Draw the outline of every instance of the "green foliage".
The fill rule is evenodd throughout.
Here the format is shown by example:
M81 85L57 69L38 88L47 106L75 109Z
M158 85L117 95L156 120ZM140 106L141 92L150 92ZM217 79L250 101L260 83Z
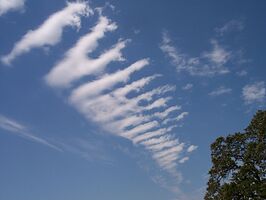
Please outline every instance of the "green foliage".
M213 165L209 172L210 178L209 177L207 192L205 196L205 200L266 200L266 111L258 111L247 128L245 129L243 133L237 133L224 137L219 137L211 146L211 156Z

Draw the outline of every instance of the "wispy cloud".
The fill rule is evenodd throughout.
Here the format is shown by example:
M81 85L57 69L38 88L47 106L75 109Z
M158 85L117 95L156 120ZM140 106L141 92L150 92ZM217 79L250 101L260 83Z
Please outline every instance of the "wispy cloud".
M243 87L242 92L243 98L246 104L259 103L260 103L264 102L266 93L265 85L264 81L259 81L261 82L256 82L252 84L249 84Z
M183 164L184 163L189 160L189 157L183 157L183 158L179 160L179 163Z
M231 20L224 24L223 26L215 28L215 31L221 36L222 36L227 33L235 31L242 31L244 28L244 22L242 20L238 20L234 19L235 20Z
M27 127L26 127L20 123L14 120L2 115L0 115L0 128L4 129L5 130L23 138L31 141L37 143L41 144L56 150L58 151L62 151L63 150L45 139L44 139L33 134L29 131Z
M0 16L10 11L22 10L24 7L25 1L27 0L0 0Z
M177 169L178 161L182 155L187 153L184 149L187 145L183 142L179 142L178 138L174 137L173 131L178 121L183 119L189 112L184 112L180 113L181 106L171 104L172 94L175 90L175 87L167 84L147 89L147 86L155 79L160 78L161 75L155 74L139 77L134 74L149 66L149 58L141 59L126 67L111 73L106 73L105 69L110 62L124 60L120 51L125 47L128 40L119 40L118 43L95 59L90 58L90 54L99 46L98 41L106 36L106 32L114 31L118 26L106 17L100 16L99 20L89 33L79 39L77 43L66 53L64 58L57 63L45 77L46 83L52 87L70 90L69 103L72 105L90 121L95 122L108 132L121 137L129 139L136 145L143 145L150 153L159 166L167 171L176 177L180 177ZM78 86L70 87L75 81ZM88 81L86 81L89 74Z
M164 125L169 123L170 122L177 122L185 118L189 113L187 112L183 112L177 116L172 118L168 118L164 120L163 120L162 124L164 124Z
M83 101L81 100L84 99L100 94L105 90L110 89L117 84L121 82L123 83L128 81L131 74L141 69L147 65L148 64L148 60L147 59L143 59L136 62L127 68L123 70L118 71L112 74L105 75L101 78L97 80L92 82L86 83L80 86L73 91L71 97L70 96L71 102Z
M155 155L156 153L179 144L179 143L170 137L160 138L156 138L161 134L165 134L171 131L170 127L165 127L165 131L159 128L159 120L167 119L168 115L174 111L178 111L181 107L177 106L169 106L164 110L160 112L154 112L165 104L166 101L161 101L162 97L161 96L166 92L173 89L169 86L161 87L155 89L138 95L132 98L128 98L126 94L140 89L140 83L142 82L142 87L146 85L142 80L151 81L146 78L141 79L126 85L123 87L112 90L114 83L118 83L123 79L127 80L128 79L125 73L121 73L121 76L112 76L116 79L109 79L110 75L106 76L94 82L86 83L89 89L84 92L76 92L80 89L75 89L70 97L72 104L80 110L88 119L100 123L107 130L112 132L113 134L121 136L138 143L142 140L141 144L143 145ZM168 162L159 158L155 160L164 168L172 171L175 166L174 161L177 160L178 154L176 152ZM152 114L144 114L146 109L155 109ZM144 100L150 102L145 106L140 106L139 103ZM101 95L101 91L107 91L111 89L111 91ZM155 139L159 142L155 144L150 141ZM112 80L113 83L109 84L105 79ZM159 94L160 99L153 99ZM100 89L95 91L92 88ZM115 72L116 74L124 71ZM129 67L124 70L127 70Z
M205 52L203 53L203 57L206 57L212 63L217 64L217 66L221 66L227 63L230 57L231 52L227 51L219 45L217 40L211 40L211 44L213 45L213 49L211 51Z
M191 90L193 88L193 84L189 83L185 85L182 87L182 90Z
M88 4L84 2L77 2L73 3L67 3L67 6L62 10L57 12L52 15L41 25L37 29L28 31L18 42L16 42L13 48L10 53L6 55L1 58L2 62L6 64L10 64L16 57L20 55L28 52L34 48L38 48L46 46L53 46L60 42L63 34L63 30L66 26L70 26L80 28L81 22L80 17L88 15L92 12L89 8Z
M102 137L100 138L95 137L95 136L91 137L94 133L89 132L91 133L89 135L84 137L80 137L64 138L57 141L58 145L66 152L76 155L90 162L94 163L98 161L105 164L112 164L113 160L108 151L111 147L106 141L104 141Z
M101 139L93 137L80 137L49 139L38 136L30 131L28 127L14 120L3 115L0 115L0 129L2 129L17 136L38 144L44 145L57 151L71 153L81 157L85 159L90 162L94 162L98 160L107 164L111 164L112 162L111 156L108 155L108 151L105 149L110 148L110 144L107 148L106 142Z
M89 58L88 55L96 49L98 45L98 40L104 37L106 32L114 31L117 27L117 25L107 18L103 16L101 16L97 24L92 28L91 32L80 38L74 47L73 47L66 53L64 58L55 66L53 68L45 78L46 82L51 86L56 87L66 87L76 80L83 77L87 75L96 74L104 70L109 63L113 61L120 61L124 60L120 51L126 46L127 40L121 40L110 49L105 52L95 59ZM72 70L74 66L75 70Z
M165 55L170 59L171 63L175 66L178 73L183 71L188 73L194 76L211 76L224 74L229 73L229 69L225 67L231 57L231 52L227 50L220 45L217 40L211 40L212 49L208 51L204 51L197 57L191 57L188 55L183 53L174 46L172 40L166 32L163 32L163 36L162 41L160 48Z
M195 151L198 147L199 146L191 145L187 148L187 152L190 152L188 153Z
M222 86L218 88L209 93L210 96L218 96L231 93L232 91L232 89L231 88L227 88L223 86Z
M248 73L246 70L242 70L236 73L237 75L242 77L247 75Z

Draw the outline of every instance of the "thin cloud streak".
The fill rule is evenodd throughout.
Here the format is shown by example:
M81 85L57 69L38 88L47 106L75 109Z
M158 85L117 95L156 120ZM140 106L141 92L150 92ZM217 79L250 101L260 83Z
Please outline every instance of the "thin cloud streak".
M189 157L185 157L181 159L180 158L179 163L181 163L182 164L189 160Z
M232 89L231 88L227 88L223 86L220 87L209 93L209 96L218 96L231 93L232 91Z
M85 16L90 14L93 12L89 8L88 4L84 2L78 2L74 3L67 3L67 7L57 12L52 15L41 25L37 29L28 31L22 38L20 41L16 42L13 48L9 54L2 57L1 60L4 64L9 65L16 57L20 55L28 52L34 48L38 48L46 46L53 46L60 42L63 34L63 29L67 26L75 27L80 28L81 24L80 16Z
M186 154L184 151L185 143L180 143L176 137L171 133L176 126L169 123L163 125L162 121L174 118L173 122L177 122L182 119L188 114L187 112L179 113L181 106L171 104L172 97L171 93L175 91L175 86L169 85L161 85L147 89L149 83L162 75L155 74L134 79L136 72L141 71L149 65L149 58L140 59L127 67L108 74L104 73L108 64L114 61L120 61L124 60L120 51L125 47L128 40L121 40L107 52L117 52L109 54L108 59L103 59L105 52L96 59L91 59L88 55L94 51L99 45L98 41L107 34L104 33L114 31L118 26L106 17L100 16L99 20L90 33L80 38L74 47L67 51L64 58L57 63L45 77L46 83L51 87L71 90L68 99L69 103L73 106L89 120L98 124L101 128L114 135L128 139L136 145L142 145L149 151L156 162L164 169L176 177L181 177L176 168L179 157L182 152ZM70 88L69 86L88 75L90 75L90 81L85 80L77 86ZM99 73L104 74L99 77Z
M190 145L187 150L188 153L190 153L194 151L198 148L198 146L192 145Z
M238 20L234 19L235 20L231 20L224 24L223 26L215 28L216 33L221 36L225 35L227 33L235 31L241 31L243 30L245 26L244 27L244 22L242 20Z
M136 71L140 70L144 67L149 63L147 59L143 59L136 62L130 66L123 70L121 70L112 74L109 74L102 77L102 78L95 81L84 84L80 86L73 91L71 96L70 98L71 102L75 102L80 101L83 99L89 98L92 96L98 95L99 94L103 91L109 88L111 89L114 85L119 83L120 82L124 82L128 81L130 75Z
M23 10L24 6L26 0L0 0L0 16L6 14L8 12L12 11Z
M266 90L264 81L259 81L261 82L256 82L252 84L247 84L247 85L243 87L242 91L242 95L244 100L246 104L259 103L263 103L265 99L266 94Z
M2 115L0 115L0 128L1 128L8 131L13 133L18 136L31 141L37 143L41 144L53 149L61 152L63 151L62 149L47 141L47 140L40 137L36 136L30 132L28 130L25 126L12 119L6 117Z
M185 85L182 87L182 90L191 90L193 88L193 84L189 83Z
M173 118L168 118L164 120L163 120L162 124L164 124L164 125L169 123L170 122L177 122L184 119L188 114L189 116L189 112L183 112L177 116Z
M50 72L46 75L45 79L48 85L53 87L62 88L69 87L74 81L79 79L85 76L97 74L105 69L105 68L110 62L117 61L122 61L125 59L122 57L121 50L125 47L128 40L122 40L115 44L112 48L101 54L98 58L94 59L88 57L88 55L98 47L98 41L104 37L107 32L111 32L117 29L117 25L104 16L100 16L100 18L96 25L90 30L92 31L80 38L77 42L71 49L67 51L64 58L54 66Z
M225 67L231 57L231 52L226 50L219 44L217 40L211 40L210 42L212 46L212 50L202 52L198 57L191 57L183 53L178 49L174 46L172 41L168 34L164 31L160 47L161 51L166 55L166 57L170 59L171 64L175 66L178 73L182 72L186 72L192 76L210 76L221 75L229 73L229 69Z

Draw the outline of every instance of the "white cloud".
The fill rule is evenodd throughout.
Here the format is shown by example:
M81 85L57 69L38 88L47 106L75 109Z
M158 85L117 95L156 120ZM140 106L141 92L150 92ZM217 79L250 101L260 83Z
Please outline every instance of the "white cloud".
M209 76L220 75L225 74L230 72L225 66L231 58L231 52L225 49L215 40L211 40L212 50L203 52L200 56L196 57L191 57L185 54L180 52L177 48L173 46L171 38L164 31L162 42L160 48L165 55L170 58L171 63L175 66L178 73L184 71L194 76Z
M82 102L77 103L74 102L81 112L90 110L89 116L87 113L87 117L92 116L91 118L96 121L106 122L117 118L127 118L128 115L141 114L141 112L145 111L147 107L139 106L139 102L144 101L151 101L156 97L154 96L162 95L165 93L173 90L173 88L167 85L165 86L156 88L150 91L141 94L135 97L128 99L125 94L121 96L117 95L122 93L118 92L124 90L121 88L117 89L108 94L93 98L86 99ZM146 115L145 120L149 119L153 116ZM129 85L125 86L126 87Z
M198 146L192 145L190 145L187 149L188 154L189 153L192 152L198 148Z
M112 48L95 59L91 59L89 56L98 46L98 40L105 37L105 33L109 31L113 31L117 28L116 24L111 22L108 18L101 16L99 22L92 28L91 32L82 37L65 55L63 59L56 64L45 78L47 84L55 88L70 89L69 103L72 105L90 121L95 122L105 130L110 133L130 140L137 145L142 145L150 152L157 163L164 169L176 176L179 174L176 168L179 157L185 145L184 143L179 143L178 139L171 135L176 125L167 124L163 124L163 120L167 120L171 116L174 120L178 121L184 118L188 113L184 112L180 114L173 112L180 110L182 106L176 105L172 105L170 100L172 99L171 93L175 91L175 86L167 85L158 85L154 88L147 85L155 79L162 75L154 75L138 77L141 73L135 74L149 64L149 59L143 59L139 60L127 67L108 74L105 69L110 62L115 61L120 61L124 59L121 54L121 51L126 45L127 40L123 41L121 40ZM90 74L90 81L87 81L82 78ZM70 86L76 81L77 85L73 90Z
M183 164L184 163L189 160L189 157L183 157L183 158L179 160L179 163Z
M182 90L191 90L193 88L193 84L189 83L185 85L182 87Z
M175 138L170 139L168 132L172 130L175 126L167 126L164 128L159 128L159 121L163 119L167 119L168 115L174 111L182 109L180 106L169 106L168 101L170 97L162 97L165 93L173 91L175 87L167 85L150 90L146 92L142 92L143 88L151 81L159 76L157 75L142 78L131 83L125 84L129 80L135 70L139 70L148 64L148 60L144 59L136 62L123 70L119 70L112 74L105 75L96 80L84 84L73 90L70 97L70 102L82 113L90 120L97 122L103 126L103 128L112 133L128 139L135 143L140 143L146 147L153 155L165 150L179 145ZM173 158L166 161L162 161L164 158L157 160L158 164L168 171L173 172L176 166L177 155L172 155ZM127 95L133 91L139 93L128 99ZM151 145L148 140L157 140L160 141L156 144ZM114 89L114 88L118 83L122 83L126 85L122 87ZM167 107L163 112L156 112L157 109L162 107ZM147 101L148 105L142 106L138 103L142 101ZM179 120L187 114L185 113L176 116ZM166 134L166 138L156 138ZM148 114L144 114L147 110L152 113Z
M178 140L174 139L169 139L169 137L165 136L161 136L161 137L157 139L159 141L156 141L157 140L155 139L151 139L145 142L142 143L145 145L147 145L146 149L147 148L153 151L157 151L155 152L162 150L166 148L170 148L179 144ZM155 140L155 141L152 142L154 143L149 144L152 140Z
M126 82L128 81L131 74L141 69L147 65L149 63L147 59L143 59L136 62L127 68L123 70L120 70L112 74L110 74L106 75L99 79L95 81L84 84L80 86L73 91L71 96L70 98L71 102L76 102L99 94L105 90L110 89L115 85L121 82Z
M26 131L26 127L19 123L2 115L0 115L0 127L3 129L13 132L21 132Z
M170 122L177 122L185 118L185 116L186 116L190 113L186 112L183 112L177 116L173 118L168 118L164 120L163 120L162 124L164 125L169 123Z
M230 52L226 51L225 49L220 46L216 40L211 40L211 44L213 45L213 50L208 52L206 52L202 55L207 58L213 63L217 64L219 66L224 65L229 60L230 56Z
M157 112L152 115L155 116L161 119L165 119L169 114L173 112L181 109L181 107L179 106L172 106L166 109L162 112Z
M72 98L72 103L91 120L98 122L109 131L115 134L131 140L135 143L141 143L143 145L154 154L162 151L175 145L179 145L175 139L171 140L161 139L161 142L153 145L148 144L148 139L157 140L155 139L161 135L165 135L174 128L170 126L158 129L159 121L155 120L151 120L155 117L159 119L163 118L167 118L168 114L176 110L182 109L178 106L171 106L162 112L153 112L153 114L147 115L142 112L151 108L155 109L165 105L166 100L161 97L156 100L154 95L161 95L165 92L171 91L175 88L168 86L160 87L150 91L141 94L131 98L126 97L130 91L140 91L140 84L143 88L146 84L144 80L149 82L148 78L143 78L133 82L124 86L124 87L116 89L106 94L99 94L100 91L112 88L112 84L106 84L102 87L100 86L94 87L100 89L96 93L93 89L87 90L91 92L88 98ZM164 169L172 171L176 165L173 164L177 159L177 155L174 155L175 159L169 160L167 162L163 162ZM144 99L152 102L146 106L141 106L137 103ZM150 79L156 76L149 76ZM156 161L159 163L163 161ZM105 79L105 75L102 79ZM169 134L168 136L165 138L169 138Z
M122 132L121 136L125 137L126 138L131 139L140 134L150 130L151 129L153 129L159 126L159 123L158 122L154 120L155 121L148 122L137 126L125 132Z
M138 80L131 83L120 88L119 88L113 92L113 96L114 95L117 97L123 97L127 95L129 93L134 91L137 92L141 91L143 88L145 86L150 83L150 82L156 78L157 78L161 75L151 75L153 76L144 77Z
M160 128L162 129L158 129L154 131L147 132L144 134L138 136L134 138L133 137L133 142L136 143L140 143L138 142L144 141L151 138L163 135L170 131L172 131L166 128Z
M176 154L177 156L183 149L185 144L183 143L182 143L178 145L162 151L157 152L154 156L156 159L161 159L168 155Z
M241 76L245 76L249 73L247 71L243 70L240 71L236 73L237 75L243 77Z
M221 36L222 36L227 33L234 31L242 31L244 29L244 25L243 21L239 20L234 20L236 19L232 20L231 20L227 22L227 23L222 26L215 29L216 32Z
M28 31L22 38L21 40L15 43L14 47L9 54L1 58L2 62L6 64L10 64L16 57L20 55L28 52L34 48L38 48L46 46L53 46L57 44L62 39L63 30L66 26L70 26L79 28L81 23L80 17L83 16L89 15L91 12L86 2L77 2L75 3L68 3L67 7L62 10L57 12L52 15L41 25L37 29Z
M21 10L24 8L25 0L0 0L0 16L10 11Z
M163 40L161 46L160 44L160 49L170 58L172 63L177 66L177 71L185 70L186 69L187 57L186 55L182 54L171 44L173 42L165 31L163 34Z
M168 85L154 89L150 91L139 94L131 98L127 98L127 94L132 91L141 91L141 89L157 75L152 76L140 79L124 86L113 90L112 89L112 84L100 84L96 88L100 90L97 92L92 89L88 90L90 94L87 98L72 98L77 95L71 97L73 105L79 109L89 119L99 123L108 131L120 136L128 139L135 143L140 143L146 147L153 155L162 151L179 145L175 139L170 139L169 134L175 126L167 126L164 128L159 128L159 120L167 118L168 114L176 110L182 109L178 106L171 106L162 112L156 112L154 111L150 114L144 114L144 111L151 108L156 109L166 104L166 98L160 97L166 92L173 91L174 87L168 86ZM175 159L164 161L157 160L158 164L168 171L173 171L176 165L174 164L177 159L177 155L174 155ZM152 102L145 106L140 106L139 102L144 100ZM148 144L150 139L160 141L162 142L152 145ZM162 135L167 135L164 139L157 140ZM107 93L102 95L100 91L107 91ZM103 76L102 79L96 81L104 80L107 76ZM91 82L87 84L95 84L95 82ZM159 95L158 99L154 98ZM118 82L121 79L117 79ZM155 120L152 118L158 118Z
M85 110L85 111L89 110L93 113L92 115L94 120L99 121L99 120L103 122L109 121L116 118L122 118L126 119L126 123L133 120L129 120L132 116L137 115L134 118L135 123L142 119L144 122L150 119L150 116L143 116L140 112L148 109L146 108L151 106L150 105L143 107L141 107L138 105L140 101L151 101L155 95L161 95L174 89L168 86L160 87L147 92L141 94L135 97L129 99L126 97L128 93L134 91L139 90L140 85L143 84L142 88L149 83L156 75L144 78L143 78L125 86L121 88L116 89L113 91L107 94L88 99L85 99L81 102L72 102L77 106L81 112ZM109 125L113 126L113 122ZM163 105L157 105L159 107ZM130 115L130 117L126 116Z
M8 131L13 133L23 138L49 147L58 151L62 151L61 148L58 147L52 144L45 139L44 139L33 134L29 132L28 128L14 120L6 117L2 115L0 115L0 128L1 128Z
M64 151L64 152L68 152L79 156L87 160L87 161L95 163L95 162L99 161L103 162L107 164L111 164L113 160L112 159L109 155L108 150L106 150L110 147L103 141L95 138L89 137L77 138L79 137L76 137L72 138L64 138L62 142L58 142Z
M165 107L167 106L167 102L171 99L173 98L169 97L164 97L166 98L161 98L156 100L152 103L146 106L145 109L147 110L151 110L155 108Z
M169 135L165 135L167 136L162 136L155 138L151 138L153 139L146 140L140 143L146 145L150 147L154 146L152 145L162 144L162 142L168 141L172 139Z
M210 96L218 96L231 93L232 91L232 89L230 88L226 88L223 86L220 87L209 93Z
M262 80L261 82L256 82L252 84L249 84L243 87L242 92L243 98L246 104L257 103L255 102L259 103L263 102L265 99L266 90L265 88L265 84Z
M98 58L94 59L89 58L87 55L97 48L98 44L98 40L104 37L106 32L113 31L117 28L116 24L111 22L108 18L101 16L97 24L92 28L91 32L80 38L74 47L73 47L66 53L64 58L55 66L51 70L48 75L46 75L45 79L48 84L53 87L66 87L70 85L74 81L87 75L96 74L104 70L109 63L113 61L120 61L124 60L121 55L121 51L125 46L127 41L120 41L110 49L99 56Z
M108 124L108 127L116 129L114 128L117 128L119 130L125 130L129 127L132 126L136 126L140 124L144 123L151 120L151 118L143 115L141 114L135 114L135 115L123 118L115 121Z
M184 117L188 115L190 113L186 112L183 112L177 116L176 119L178 121L184 119Z
M174 164L174 162L171 162L179 158L180 154L183 150L185 144L183 143L181 143L177 145L172 147L165 150L159 151L160 152L155 152L153 156L157 161L162 167L167 168L169 166L173 166L170 164Z

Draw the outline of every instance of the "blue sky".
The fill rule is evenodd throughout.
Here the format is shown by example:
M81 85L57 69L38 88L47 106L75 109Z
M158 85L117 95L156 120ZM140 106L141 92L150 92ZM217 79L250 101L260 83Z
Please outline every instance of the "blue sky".
M0 68L0 188L0 199L13 200L19 199L26 200L69 200L73 199L122 200L148 199L161 200L191 200L202 199L208 178L207 174L210 167L210 145L217 137L243 130L257 109L265 109L265 92L266 4L263 0L255 2L249 1L161 1L121 1L72 1L0 0L0 53L1 57Z

